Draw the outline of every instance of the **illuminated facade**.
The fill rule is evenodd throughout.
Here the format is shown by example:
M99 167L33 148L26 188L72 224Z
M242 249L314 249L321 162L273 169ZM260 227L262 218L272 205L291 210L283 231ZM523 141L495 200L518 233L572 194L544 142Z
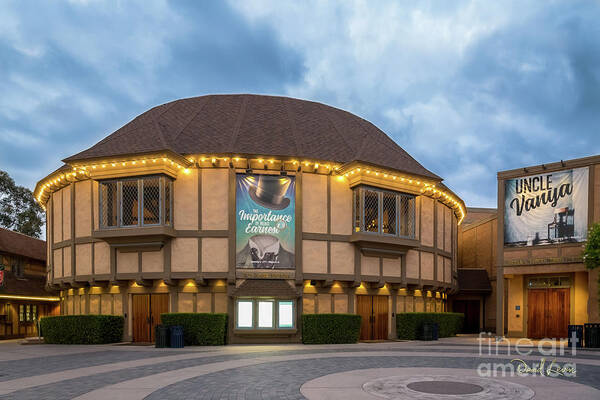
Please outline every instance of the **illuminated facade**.
M456 289L457 227L465 216L464 202L441 183L442 179L423 167L376 127L355 115L318 103L278 97L245 95L220 95L179 100L149 110L91 148L64 160L65 165L39 182L34 193L48 214L48 282L63 292L62 314L125 314L125 339L150 341L161 312L221 312L229 314L229 342L296 342L301 340L301 313L358 313L363 315L362 339L387 339L395 336L395 313L407 311L444 311L447 294Z

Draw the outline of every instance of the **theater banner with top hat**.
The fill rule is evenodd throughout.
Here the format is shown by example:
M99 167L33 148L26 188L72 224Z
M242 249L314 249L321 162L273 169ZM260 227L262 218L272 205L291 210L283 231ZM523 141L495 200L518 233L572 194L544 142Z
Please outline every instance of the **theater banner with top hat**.
M258 174L238 174L236 180L236 267L250 269L295 269L295 177L289 176Z
M588 168L575 169L514 178L505 180L504 218L504 246L528 246L567 242L580 242L585 241L587 236L589 175Z

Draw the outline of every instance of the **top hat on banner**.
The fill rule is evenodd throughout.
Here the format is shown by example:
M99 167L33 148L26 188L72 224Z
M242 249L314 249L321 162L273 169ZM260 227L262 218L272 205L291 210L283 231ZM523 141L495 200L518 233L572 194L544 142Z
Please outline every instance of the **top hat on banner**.
M282 210L288 207L290 203L290 199L285 196L292 180L284 176L260 175L257 183L252 185L249 190L249 194L254 202L266 208L274 210Z

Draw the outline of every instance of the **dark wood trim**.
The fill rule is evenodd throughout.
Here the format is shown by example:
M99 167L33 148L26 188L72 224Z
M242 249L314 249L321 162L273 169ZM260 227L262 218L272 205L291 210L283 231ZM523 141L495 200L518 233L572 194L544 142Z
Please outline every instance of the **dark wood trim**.
M229 187L228 194L228 209L229 213L228 218L228 255L229 267L228 280L230 284L235 284L236 262L236 253L235 249L236 233L236 173L234 169L228 169L228 183Z
M70 223L71 240L74 240L75 236L75 210L76 194L75 196L76 189L75 187L76 183L74 182L70 184L70 212L71 214L70 219L71 225ZM71 254L70 276L73 277L75 276L76 264L76 260L75 245L73 245L70 250Z
M361 254L360 250L358 246L354 246L354 280L353 285L358 286L360 285L361 271Z
M433 276L434 280L437 280L438 271L437 270L437 252L439 248L440 241L438 229L439 221L438 222L439 216L439 212L438 211L441 203L434 200L433 221L434 240L433 269ZM443 232L441 238L443 241Z
M141 251L137 251L138 259L138 274L141 274L143 270L143 266L142 253Z
M302 255L303 247L303 239L304 239L302 222L303 214L303 182L302 184L303 171L301 170L296 174L295 181L296 198L295 199L295 267L296 265L295 274L295 280L297 285L302 285L304 280L303 273L303 259Z
M504 261L504 203L505 187L504 180L500 179L500 174L498 174L498 186L497 191L498 195L497 206L498 210L497 237L496 270L497 274L496 281L496 335L503 337L504 335L504 273L503 269Z
M332 234L316 233L300 232L300 235L303 240L330 241L339 242L350 242L351 236L352 235Z
M174 230L174 237L191 238L197 237L200 238L206 237L221 238L227 238L229 234L229 230Z
M110 244L109 248L109 252L110 274L112 278L112 280L116 280L117 268L117 259L116 248Z
M71 239L63 241L57 243L52 245L53 250L71 246L71 245L76 244L74 245L81 244L86 244L100 242L103 240L92 238L94 237L88 236L90 237L83 237L75 238L75 240L71 240Z
M108 240L113 239L118 239L130 237L138 237L157 236L172 237L176 236L175 230L170 226L148 226L146 227L118 228L114 229L103 229L95 230L91 233L93 238Z
M203 232L202 221L203 204L202 197L202 188L203 168L197 168L197 198L198 228L197 232ZM196 281L202 283L203 281L202 272L203 268L202 265L203 261L202 256L202 247L203 243L202 236L199 236L197 240L197 272L195 278ZM197 296L195 296L194 313L197 308ZM175 232L179 237L179 230Z
M521 168L497 172L498 180L503 180L525 176L555 172L600 164L600 155L587 157L540 165L532 166L528 166L524 168Z

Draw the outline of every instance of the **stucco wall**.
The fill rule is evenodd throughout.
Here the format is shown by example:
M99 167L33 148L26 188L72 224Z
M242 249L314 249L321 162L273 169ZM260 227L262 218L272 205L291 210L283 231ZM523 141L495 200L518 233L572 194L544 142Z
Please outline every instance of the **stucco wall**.
M202 169L202 229L207 230L224 230L228 229L228 217L229 191L229 171L226 169Z
M312 174L303 174L302 179L302 195L303 217L302 226L304 232L321 233L327 233L328 217L327 204L327 176Z

